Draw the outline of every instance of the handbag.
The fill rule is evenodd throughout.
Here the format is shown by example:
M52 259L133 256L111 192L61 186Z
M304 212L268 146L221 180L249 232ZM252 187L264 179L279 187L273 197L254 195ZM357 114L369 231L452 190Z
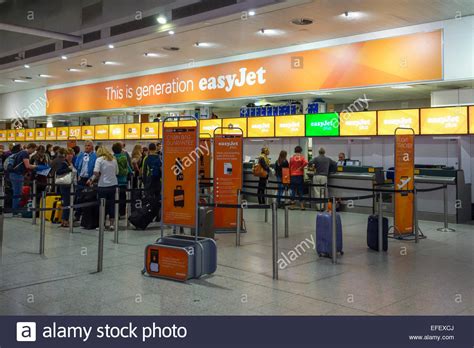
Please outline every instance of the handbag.
M56 175L55 180L55 184L58 185L71 185L72 183L72 172L70 172L60 176Z
M289 168L282 168L282 184L290 184L290 172Z
M252 171L253 175L260 178L266 178L268 175L267 171L258 163L253 166Z

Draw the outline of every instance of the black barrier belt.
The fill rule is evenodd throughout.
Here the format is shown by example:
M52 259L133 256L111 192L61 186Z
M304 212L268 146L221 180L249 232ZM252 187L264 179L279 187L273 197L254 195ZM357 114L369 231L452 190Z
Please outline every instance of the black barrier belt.
M297 201L304 201L322 203L326 203L332 201L332 197L324 198L313 198L299 197L295 197L294 199L290 196L284 195L280 196L276 195L264 194L258 194L258 193L242 191L241 193L246 195L253 196L257 196L270 198L274 198L289 199ZM355 200L359 200L373 198L375 197L374 193L369 195L362 196L340 197L336 197L336 200L344 201Z
M424 189L416 189L417 194L419 192L430 192L438 190L447 188L447 185L445 184L437 187Z
M271 205L267 204L253 204L251 205L245 204L240 205L236 204L213 203L200 203L199 206L204 207L225 208L235 208L256 209L267 209L271 208Z

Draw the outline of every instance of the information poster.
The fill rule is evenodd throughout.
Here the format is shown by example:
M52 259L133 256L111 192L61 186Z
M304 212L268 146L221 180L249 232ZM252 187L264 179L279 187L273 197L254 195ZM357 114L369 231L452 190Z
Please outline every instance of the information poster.
M440 135L463 134L467 134L468 130L468 126L467 107L448 107L444 108L436 108L420 109L421 135Z
M275 127L274 123L275 118L273 117L249 117L247 120L248 124L247 125L247 131L248 137L274 137L274 131Z
M18 141L25 141L25 130L23 129L17 129L15 135L15 140Z
M200 139L200 148L204 150L205 151L200 152L199 155L199 178L211 178L211 139Z
M373 136L377 134L377 117L376 111L365 111L363 112L344 112L340 113L339 117L340 125L340 136Z
M34 141L35 139L35 130L33 129L27 129L26 131L25 140L28 141Z
M0 142L4 142L7 141L7 131L5 130L0 130Z
M96 125L95 128L94 133L95 131L95 140L108 140L109 138L109 129L108 125ZM84 140L84 135L83 138Z
M397 190L413 190L414 186L414 134L398 134L398 130L395 139L395 167L394 188ZM396 234L411 234L413 231L413 194L409 193L395 193L395 215L394 219L395 231Z
M212 138L214 135L214 130L217 128L222 127L222 120L220 119L203 119L205 120L200 120L200 134L204 134L202 135L209 134Z
M147 273L153 276L168 278L180 281L184 281L187 280L188 274L188 260L189 256L186 250L182 248L171 248L156 244L147 248L146 261L146 267Z
M125 127L125 131L124 138L128 140L136 140L141 138L141 127L140 123L136 123L132 124L126 124Z
M214 202L222 204L237 204L238 200L237 191L242 189L243 167L243 139L241 135L225 135L216 134L214 141ZM229 208L216 208L214 215L214 224L216 229L235 229L237 225L237 209Z
M47 128L46 131L46 140L49 140L53 141L57 140L57 128Z
M39 128L35 129L35 140L38 141L44 141L46 137L46 129L44 128Z
M69 128L67 127L58 127L57 130L57 140L67 140L68 138Z
M94 140L95 136L95 127L93 126L82 126L81 134L82 140Z
M279 116L275 117L275 137L305 137L305 115L293 115L291 116Z
M243 137L247 137L247 120L246 116L241 118L226 118L222 120L223 124L222 126L224 127L223 132L225 134L235 134L239 135L243 133ZM232 129L230 128L235 128L237 129Z
M158 134L159 125L161 125L157 122L152 122L154 123L142 123L141 128L141 138L144 139L158 139Z
M378 111L378 135L394 135L397 128L407 128L407 130L399 129L397 130L397 134L412 134L412 130L417 134L419 134L419 109L405 109L401 110L388 110Z
M69 139L80 140L81 140L81 135L82 135L81 131L81 127L79 126L72 126L74 127L69 127Z
M305 122L306 130L306 136L310 137L327 136L339 136L339 117L337 113L322 113L318 114L307 114Z
M206 150L201 148L197 140L197 127L165 127L163 130L163 157L164 161L163 166L163 223L167 225L177 225L189 227L194 227L196 223L196 206L198 202L196 200L196 167L199 160L199 154Z

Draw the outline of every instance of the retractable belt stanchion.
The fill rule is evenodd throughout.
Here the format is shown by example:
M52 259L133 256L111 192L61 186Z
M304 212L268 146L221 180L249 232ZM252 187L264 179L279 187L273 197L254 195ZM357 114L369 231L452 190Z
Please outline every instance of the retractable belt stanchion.
M127 203L126 204L126 227L128 228L130 227L130 223L129 218L131 214L131 199L132 195L131 191L130 191L132 187L131 182L129 179L127 183L126 199Z
M0 205L0 257L1 257L3 248L3 244L4 226L4 210L3 205ZM3 203L3 200L2 201Z
M269 222L268 221L268 209L266 208L265 207L264 218L265 223ZM268 199L269 198L265 197L265 204L268 205ZM266 196L267 192L266 188L265 187L264 193Z
M100 198L99 215L99 225L98 246L98 253L97 272L101 272L103 267L103 263L104 241L104 236L105 214L105 206L106 202L104 198Z
M45 211L43 210L46 206L46 192L42 192L41 202L40 219L40 238L39 253L40 255L44 255L45 245Z
M117 186L115 190L115 195L114 214L114 243L117 244L119 243L119 207L120 191L120 187Z
M32 211L32 225L35 225L36 223L36 202L37 196L36 198L37 192L37 181L35 180L33 180L32 185L32 199L31 203Z
M444 218L444 227L436 229L439 231L444 232L455 232L455 229L451 228L449 228L448 223L448 198L447 185L444 185L443 192L443 198Z
M378 251L381 252L383 251L383 211L382 213L383 207L382 192L379 193L378 212Z
M332 263L335 264L337 263L337 226L336 205L336 198L332 196L332 213L331 211L332 217L331 215L332 221Z
M284 234L285 238L288 238L289 236L289 209L288 205L285 205L284 208Z
M241 189L237 190L237 196L239 208L237 208L237 213L236 232L236 246L240 246L240 237L241 229L242 209L242 204Z
M416 187L414 187L413 192L413 217L414 229L415 239L415 243L418 243L419 239L419 230L418 226L417 209L417 192Z
M74 185L75 184L71 183L70 188L70 204L69 213L69 231L70 233L74 233L74 211L73 207L75 195L74 196L75 190Z
M273 279L278 280L278 230L277 209L277 203L273 201L271 205L272 209L272 253L273 275Z

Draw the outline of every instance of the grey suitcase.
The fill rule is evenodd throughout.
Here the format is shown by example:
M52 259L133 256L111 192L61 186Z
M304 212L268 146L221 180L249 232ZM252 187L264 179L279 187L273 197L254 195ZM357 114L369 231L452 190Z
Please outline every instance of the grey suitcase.
M199 225L199 237L205 237L215 239L214 215L214 208L210 207L200 206L199 209L198 221ZM195 228L191 228L191 234L194 235L195 233Z

